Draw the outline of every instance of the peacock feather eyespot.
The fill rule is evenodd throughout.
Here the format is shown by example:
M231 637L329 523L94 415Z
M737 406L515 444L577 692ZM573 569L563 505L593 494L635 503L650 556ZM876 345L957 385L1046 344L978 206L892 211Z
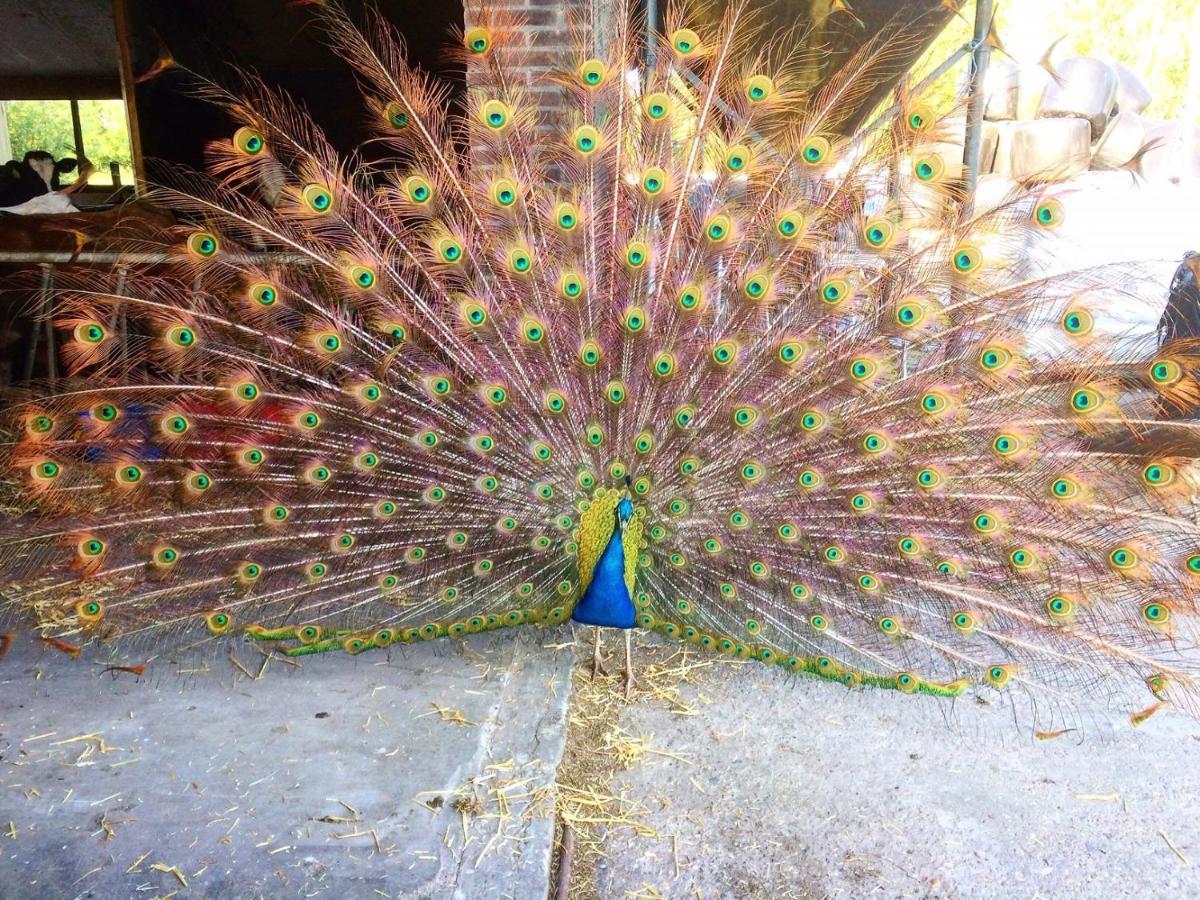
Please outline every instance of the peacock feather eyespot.
M627 473L627 468L621 461L617 460L610 463L608 470L609 477L616 482L622 481L625 477Z
M483 55L491 48L491 37L488 29L481 27L474 27L467 30L464 35L464 45L471 54L476 55Z
M266 148L266 141L260 132L250 127L244 126L237 129L233 135L232 142L234 148L242 154L251 157L259 155Z
M713 214L706 222L704 229L704 237L713 244L722 244L729 238L733 229L732 219L724 213Z
M891 247L898 236L898 230L892 222L883 216L870 216L863 225L862 236L868 248L872 250L885 250Z
M678 55L685 58L696 55L701 51L702 45L699 37L694 30L687 28L681 28L674 31L670 36L670 42L673 49Z
M102 602L95 600L84 600L76 604L75 608L75 612L80 622L87 625L94 624L102 619L104 615L105 608Z
M846 561L846 553L839 545L829 545L821 552L825 562L836 565Z
M697 415L697 409L694 405L688 404L677 408L673 416L673 421L678 429L686 429L691 426Z
M641 240L635 240L627 244L623 253L623 260L626 267L633 270L642 269L647 263L651 256L649 244Z
M189 327L181 325L176 325L168 328L165 334L166 341L174 348L186 350L196 345L197 341L197 337L195 331Z
M994 373L1002 372L1013 362L1013 354L1006 348L999 345L990 345L984 347L980 352L978 359L979 365L985 372Z
M328 573L328 565L322 562L315 562L308 565L305 572L306 578L310 583L315 583L323 579Z
M915 299L909 298L897 304L894 315L896 323L902 328L906 329L913 328L923 323L928 314L925 304Z
M227 612L211 612L205 615L205 624L210 633L214 635L220 635L228 632L232 625L232 618Z
M961 275L972 273L979 269L983 261L982 253L976 246L964 244L955 248L951 254L951 259L955 272Z
M774 83L770 77L762 74L757 74L748 78L743 85L744 96L753 104L760 104L774 97L776 90Z
M433 199L433 189L428 179L422 175L415 174L406 177L401 184L405 194L412 203L421 206L426 205Z
M878 455L889 451L892 447L892 442L886 435L879 433L869 433L861 440L861 446L864 451L871 455Z
M330 540L330 547L333 552L342 553L347 552L355 546L356 539L351 533L341 533Z
M101 323L94 321L87 321L76 326L73 331L73 338L81 344L98 345L106 339L107 335L107 331Z
M496 99L490 99L481 104L479 111L479 118L483 125L493 132L504 132L511 122L512 110L508 104Z
M864 573L859 575L856 581L859 588L865 592L870 593L875 593L881 589L881 584L880 579L876 575L868 573Z
M1142 482L1146 485L1153 488L1164 488L1169 486L1176 480L1176 471L1173 466L1164 462L1157 461L1146 464L1141 473Z
M382 323L378 326L379 330L391 337L395 341L396 347L402 344L408 339L408 332L407 328L403 323L391 320Z
M793 599L799 602L806 602L812 599L812 593L810 589L807 585L801 583L791 584L790 590L790 594Z
M958 561L951 559L946 559L938 562L935 568L940 575L950 578L957 578L963 573L963 567Z
M703 301L703 292L701 287L695 284L686 284L681 288L676 297L676 302L680 309L686 312L691 312L697 310L701 305Z
M690 477L696 475L702 467L702 462L697 456L686 456L680 462L678 468L680 474L686 477Z
M809 166L819 166L828 160L831 154L832 148L830 141L822 136L814 136L806 141L801 148L801 157L804 163Z
M326 466L322 464L315 464L307 469L305 473L305 481L311 484L319 485L327 483L331 479L332 475L331 470Z
M593 423L586 428L585 433L585 439L588 444L594 447L599 447L604 443L605 437L605 433L601 426Z
M110 424L116 421L120 418L121 414L120 410L114 405L110 403L103 403L95 406L89 411L89 415L94 421L105 424Z
M472 448L479 452L487 454L492 452L496 447L496 442L492 436L485 434L478 434L472 436L470 440L470 444Z
M239 463L244 467L251 468L255 468L262 464L266 459L266 454L260 448L254 447L246 447L241 450L238 457Z
M253 562L245 562L238 566L235 575L236 580L243 586L248 587L258 581L261 577L263 573L263 568L260 564Z
M115 474L116 480L119 484L127 486L133 486L142 482L144 473L140 466L133 464L125 464L117 467Z
M777 351L777 358L779 362L786 366L793 366L802 360L807 353L808 347L803 341L792 339L781 342Z
M863 492L858 492L850 498L850 506L852 511L859 513L871 511L875 505L875 500L869 493Z
M1035 552L1026 548L1016 548L1011 551L1009 555L1009 561L1013 567L1019 571L1028 571L1034 568L1038 563L1038 558Z
M448 235L443 235L435 240L433 246L439 260L447 265L455 265L461 262L463 254L462 246L455 238Z
M578 81L586 88L595 88L603 84L607 74L608 68L603 61L595 58L590 58L582 63L577 70Z
M822 302L830 306L837 306L848 301L852 295L851 286L845 277L838 276L825 281L819 289L819 295Z
M872 380L880 371L880 367L877 361L870 357L860 357L851 360L849 368L849 374L852 380L860 384L866 383Z
M733 422L736 427L743 429L751 428L760 418L760 412L756 407L748 405L736 407L733 414Z
M742 292L745 297L752 301L764 300L770 296L773 280L772 276L767 272L757 271L750 274L744 281L742 285Z
M1185 563L1185 567L1189 573L1196 575L1200 575L1200 553L1193 553L1186 558Z
M651 361L651 368L655 375L661 378L666 378L675 373L677 363L676 358L671 352L663 350L657 353Z
M1045 602L1045 608L1052 621L1060 623L1070 619L1073 615L1074 611L1074 604L1071 599L1059 594L1056 594L1049 597Z
M336 354L342 348L342 341L340 337L337 333L330 331L316 333L313 337L313 343L318 351L328 355Z
M553 220L556 227L564 233L570 233L576 229L580 220L579 208L573 203L564 201L556 205L553 212Z
M670 182L669 175L666 170L653 165L642 172L640 183L641 190L646 196L654 197L664 193Z
M371 291L377 286L377 276L375 272L371 267L364 265L353 265L346 272L346 276L351 284L357 289L363 291Z
M739 344L735 340L726 339L720 341L714 345L711 354L712 361L719 367L724 367L732 365L736 362L740 348Z
M912 172L919 181L929 183L938 181L944 172L944 162L940 156L922 156L913 159Z
M975 616L971 613L967 611L957 611L952 616L951 621L954 627L959 631L965 633L972 633L977 627L977 621Z
M1002 458L1007 458L1014 457L1020 454L1024 448L1024 442L1019 435L1005 433L1001 433L994 438L991 443L991 448L996 454Z
M1071 336L1082 336L1090 334L1094 328L1094 316L1085 309L1074 308L1066 310L1060 321L1063 331Z
M477 479L476 484L477 488L482 492L488 494L494 493L499 488L499 479L494 475L489 474L481 476Z
M974 516L972 520L972 526L977 533L984 535L989 535L994 534L1001 530L1003 522L1000 516L993 512L983 512Z
M747 461L742 464L739 470L739 474L743 481L749 484L753 484L763 478L765 474L765 469L760 463L753 461Z
M911 694L916 693L922 683L916 675L906 672L901 672L896 677L896 688L902 692Z
M325 184L313 182L305 185L300 192L301 203L306 211L313 215L322 216L332 212L334 208L334 199L329 187Z
M732 173L742 173L748 170L752 160L752 156L748 147L741 144L737 144L728 148L725 156L724 163L727 170Z
M613 380L608 383L605 389L605 397L608 402L614 405L621 405L625 401L627 394L627 389L623 382L618 380Z
M586 368L595 368L600 361L601 357L601 350L599 345L595 340L587 339L580 345L579 352L579 360Z
M208 490L212 485L212 478L205 473L193 472L186 477L184 483L186 490L194 494L200 494Z
M1034 222L1043 229L1052 229L1058 227L1064 219L1064 210L1061 201L1054 198L1048 198L1038 203L1035 207L1033 215Z
M563 273L560 278L558 284L559 293L564 299L571 300L576 300L583 296L585 288L582 278L576 273L567 271Z
M186 247L188 254L194 258L203 259L209 259L215 256L220 248L219 239L212 233L204 230L192 232L187 238Z
M654 121L660 121L666 118L671 109L671 101L668 95L662 92L651 92L642 101L642 109L646 116Z
M585 157L591 156L600 148L602 141L601 134L595 127L588 125L582 125L575 129L571 137L571 146L576 152Z
M645 454L650 452L654 446L654 440L653 436L650 432L646 431L639 434L635 439L633 444L635 451L640 454Z
M626 309L623 319L623 324L626 331L632 334L638 334L644 331L648 326L648 317L645 308L641 306L635 305Z
M1050 494L1055 499L1065 501L1073 500L1077 498L1081 495L1082 487L1080 483L1072 477L1064 475L1052 481L1050 487Z
M414 546L408 548L405 552L405 560L410 564L419 564L425 559L426 553L425 549L420 546Z
M1087 387L1074 389L1070 397L1070 407L1073 412L1083 415L1089 415L1097 411L1103 405L1103 399L1099 392L1093 388Z
M924 548L920 540L913 536L907 536L900 538L897 544L899 551L904 557L913 558L921 556L924 552Z
M405 106L399 102L393 101L386 106L384 110L384 119L385 123L395 130L400 131L406 130L410 123L410 117Z
M918 134L928 131L937 120L931 108L922 104L915 106L907 111L904 120L907 129Z
M398 509L396 502L392 500L381 500L374 505L373 509L373 513L376 518L385 519L390 518L395 515Z
M103 540L93 537L87 537L78 542L76 549L78 554L83 559L96 559L103 556L107 550L107 545Z
M528 344L533 345L538 345L544 342L547 332L546 328L542 321L532 316L527 316L520 322L520 334L523 341Z
M827 617L818 613L808 616L808 623L810 627L817 631L824 631L828 629L829 623ZM827 658L822 658L825 664L823 667L819 661L818 666L827 669L832 668L832 661Z
M893 617L885 617L878 620L878 626L880 631L886 635L895 636L899 634L901 630L901 626L899 620Z
M994 687L999 688L1006 687L1011 681L1014 676L1015 667L1010 664L1005 664L1001 665L994 665L988 668L985 674L985 680Z
M1173 359L1158 359L1153 361L1149 369L1149 375L1153 384L1160 387L1168 387L1176 384L1183 379L1183 367Z
M54 429L55 421L52 417L44 414L34 414L26 417L25 424L26 431L29 435L37 437L48 434Z
M273 504L264 508L262 512L262 518L265 523L270 524L281 524L287 521L290 515L290 512L287 506L282 504Z
M1120 572L1128 572L1137 568L1139 564L1140 560L1136 551L1129 547L1119 546L1110 551L1108 555L1108 561L1113 568Z
M311 409L298 413L294 420L297 427L304 431L315 431L321 427L322 420L319 414Z
M827 424L828 420L824 413L814 409L809 409L801 412L800 425L805 432L812 433L816 433L822 430Z

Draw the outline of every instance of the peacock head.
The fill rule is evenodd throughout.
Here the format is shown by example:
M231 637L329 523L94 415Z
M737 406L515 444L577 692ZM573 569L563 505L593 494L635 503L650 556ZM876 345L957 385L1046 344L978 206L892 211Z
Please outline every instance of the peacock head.
M616 508L617 527L622 533L634 514L634 508L632 502L628 497L624 497L619 502Z

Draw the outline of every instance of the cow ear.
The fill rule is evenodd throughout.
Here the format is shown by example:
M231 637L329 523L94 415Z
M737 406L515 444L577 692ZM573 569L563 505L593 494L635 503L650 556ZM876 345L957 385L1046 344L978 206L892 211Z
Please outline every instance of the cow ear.
M55 162L54 167L55 171L61 173L70 172L75 170L77 165L77 160L73 158L64 158Z

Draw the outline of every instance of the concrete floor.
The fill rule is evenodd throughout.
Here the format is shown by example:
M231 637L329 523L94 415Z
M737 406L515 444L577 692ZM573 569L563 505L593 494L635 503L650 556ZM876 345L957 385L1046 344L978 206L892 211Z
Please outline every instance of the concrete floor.
M506 633L379 653L308 660L301 671L274 660L262 680L251 681L223 658L208 661L209 673L185 678L165 671L137 682L129 675L98 675L99 667L21 644L0 663L0 897L7 899L72 897L239 897L543 897L554 823L552 781L561 750L572 652L541 646L540 633L515 640ZM239 655L256 674L262 658L249 647Z
M97 676L99 668L21 643L0 664L0 898L239 897L545 897L553 826L552 783L562 748L572 650L554 645L563 633L501 634L369 655L308 660L301 671L273 661L263 679L254 682L218 658L204 675ZM765 666L690 656L703 665L666 697L643 695L621 711L620 727L652 750L617 776L609 792L630 798L629 815L657 833L652 838L617 828L608 833L598 887L604 899L738 897L1179 897L1200 895L1200 725L1165 711L1135 730L1124 724L1092 737L1038 741L1013 726L1011 709L786 679ZM675 645L643 650L638 661L671 659ZM240 657L256 673L259 658L250 647Z
M601 895L608 900L627 900L630 891L696 900L739 898L1175 898L1200 896L1200 724L1165 710L1135 729L1123 718L1083 739L1076 733L1041 741L1014 725L1014 709L1003 703L981 705L969 697L955 703L882 691L853 691L817 680L788 680L758 663L722 663L696 672L696 683L682 685L674 702L640 702L624 709L622 728L681 758L652 753L617 777L609 792L637 799L634 817L660 834L648 839L623 828L607 836L609 863L600 870Z

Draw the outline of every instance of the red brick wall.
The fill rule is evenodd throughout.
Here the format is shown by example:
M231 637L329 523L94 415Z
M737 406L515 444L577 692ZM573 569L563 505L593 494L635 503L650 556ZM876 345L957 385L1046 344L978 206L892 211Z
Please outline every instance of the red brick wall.
M510 11L524 19L525 25L514 34L505 36L510 45L523 48L527 51L523 63L512 66L512 71L519 73L523 82L538 106L540 124L544 128L553 128L559 123L562 104L562 89L547 81L546 75L552 68L572 68L577 56L572 50L572 33L569 23L572 10L578 16L583 15L587 5L579 0L488 0L489 9ZM595 54L602 57L606 37L612 34L612 16L601 13L602 19L575 36L601 48ZM472 9L469 2L464 14L466 28L473 27ZM598 41L591 41L593 27ZM596 3L600 8L608 4Z

